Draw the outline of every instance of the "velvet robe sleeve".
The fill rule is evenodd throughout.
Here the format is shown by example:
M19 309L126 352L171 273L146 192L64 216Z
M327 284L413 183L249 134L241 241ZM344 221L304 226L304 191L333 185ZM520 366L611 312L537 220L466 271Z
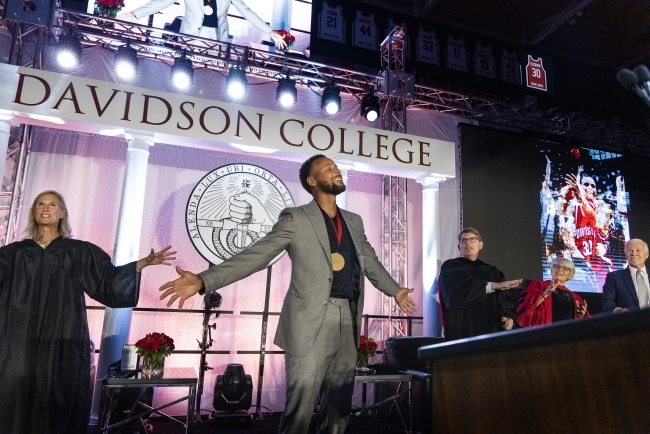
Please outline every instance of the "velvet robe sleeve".
M550 324L552 321L552 305L551 296L547 297L539 306L535 306L537 301L541 295L549 286L550 282L534 280L526 287L522 293L520 302L517 310L519 314L517 322L521 327L530 327L539 325Z
M486 287L488 280L480 278L476 278L469 273L467 266L456 260L451 259L444 262L441 267L440 278L440 285L444 306L447 310L463 309L483 303L487 299ZM501 272L498 281L505 280Z
M134 307L138 303L141 273L136 272L136 261L120 266L114 266L109 256L100 247L88 242L84 242L80 254L81 263L79 277L79 282L89 297L111 308Z

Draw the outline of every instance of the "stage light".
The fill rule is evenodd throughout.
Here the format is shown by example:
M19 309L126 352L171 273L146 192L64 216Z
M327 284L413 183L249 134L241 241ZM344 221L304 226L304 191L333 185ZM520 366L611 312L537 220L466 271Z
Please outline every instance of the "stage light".
M279 101L282 106L286 107L290 107L295 103L297 99L297 95L296 82L288 77L282 78L278 81L278 86L276 92L276 100Z
M193 80L193 70L192 61L186 58L185 53L180 57L176 58L173 65L171 69L171 81L177 88L182 89L186 89L192 84Z
M227 92L232 98L236 99L240 99L246 94L247 84L246 74L245 74L244 70L237 66L231 68L230 72L226 79L226 88Z
M135 49L126 44L119 47L117 53L115 54L113 66L115 71L119 77L126 80L130 80L137 74L138 62L137 53Z
M323 94L321 100L321 108L325 109L328 114L336 114L340 110L341 106L340 90L333 82L324 89Z
M380 109L379 98L371 91L362 97L360 111L362 116L364 116L369 122L373 122L379 117Z
M56 58L61 67L68 69L74 68L81 62L82 54L81 42L78 38L72 35L60 35L59 41L56 45Z
M229 364L226 369L223 375L218 375L214 387L213 402L213 406L216 411L225 411L232 412L241 411L245 413L250 408L252 401L252 377L246 374L241 364Z

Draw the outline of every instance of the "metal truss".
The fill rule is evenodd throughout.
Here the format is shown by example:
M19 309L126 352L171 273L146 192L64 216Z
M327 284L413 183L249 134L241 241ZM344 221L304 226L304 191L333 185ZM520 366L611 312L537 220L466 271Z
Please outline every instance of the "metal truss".
M25 175L28 163L29 153L29 136L31 127L28 125L23 125L19 127L12 128L12 132L5 164L5 172L3 177L2 188L0 191L0 246L8 244L18 239L17 228L21 200L23 196Z
M407 213L407 180L401 177L383 176L382 212L382 262L396 282L402 287L406 287L408 283L408 224ZM396 336L406 336L408 332L406 320L402 319L404 315L396 304L394 297L382 295L382 315L389 316L389 320L375 320L371 329L380 326L381 340L385 340L389 337Z
M408 238L407 217L407 189L405 178L389 176L383 176L382 213L382 262L394 279L403 287L407 286L408 255L407 242ZM385 71L404 72L404 43L402 28L396 27L381 44L381 69ZM392 131L406 133L406 99L385 94L380 100L381 108L381 121L382 129ZM394 298L383 294L382 299L382 314L390 318L386 320L376 320L375 324L380 324L381 340L385 341L388 337L397 336L403 336L407 334L407 322L399 318L403 315Z
M62 32L72 32L80 38L83 46L100 45L113 50L127 43L136 49L141 57L156 58L171 64L175 58L185 54L193 61L195 67L203 67L224 71L236 65L244 67L248 75L270 80L275 80L288 75L300 84L318 91L326 84L333 80L343 93L360 95L379 82L376 76L314 62L301 56L287 55L200 38L138 24L58 8L58 24L49 29L6 21L0 24L10 28L17 26L14 32L18 47L12 56L22 56L22 60L11 63L39 67L40 49L44 43L36 44L36 50L29 51L24 43L25 37L32 32L49 32L54 39ZM389 112L381 117L391 131L400 131L406 124L398 125L406 109L419 108L448 114L487 125L502 126L554 134L587 141L592 144L613 147L622 152L637 151L650 154L650 133L646 129L629 127L601 119L557 109L511 101L502 97L458 88L452 89L443 85L416 85L415 99L396 99L391 107L383 96L381 103ZM399 54L399 42L394 37L389 44L382 44L381 53L382 68L404 71L404 59Z

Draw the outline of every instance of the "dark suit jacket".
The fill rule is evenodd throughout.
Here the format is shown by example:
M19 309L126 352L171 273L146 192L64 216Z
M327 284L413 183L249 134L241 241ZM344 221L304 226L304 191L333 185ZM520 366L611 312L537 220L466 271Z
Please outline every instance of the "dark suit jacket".
M639 302L638 298L630 270L627 267L626 269L610 272L607 274L605 283L603 287L603 292L601 302L601 312L613 312L616 307L626 308L631 311L639 309Z

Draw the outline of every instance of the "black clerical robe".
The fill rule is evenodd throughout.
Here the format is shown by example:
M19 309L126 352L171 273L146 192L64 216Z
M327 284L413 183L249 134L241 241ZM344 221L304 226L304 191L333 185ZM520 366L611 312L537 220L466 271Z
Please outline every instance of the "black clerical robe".
M90 403L90 347L84 293L109 307L133 307L138 301L140 273L136 273L136 262L115 268L106 252L88 242L58 237L44 249L32 240L23 240L0 248L0 433L76 434L86 432L89 419Z
M452 340L470 337L495 332L497 331L497 317L498 307L495 293L486 294L486 286L488 282L499 282L506 281L503 273L493 266L479 260L473 261L462 257L445 261L442 265L439 279L440 285L440 300L444 318L445 336L448 340Z

